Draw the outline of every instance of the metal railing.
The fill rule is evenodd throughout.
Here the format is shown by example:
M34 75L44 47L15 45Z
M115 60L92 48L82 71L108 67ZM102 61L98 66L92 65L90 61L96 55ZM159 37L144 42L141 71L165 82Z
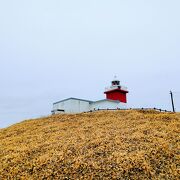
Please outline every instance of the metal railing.
M112 109L106 108L108 109L101 109L97 108L99 109L90 110L89 112L102 111L111 111L124 110L153 110L161 112L169 112L169 113L173 111L171 111L165 110L157 108L132 108L124 109L120 108Z
M107 87L106 86L105 91L110 91L118 88L119 86L112 86L111 87ZM120 86L121 91L122 90L127 91L128 89L128 88L124 86Z

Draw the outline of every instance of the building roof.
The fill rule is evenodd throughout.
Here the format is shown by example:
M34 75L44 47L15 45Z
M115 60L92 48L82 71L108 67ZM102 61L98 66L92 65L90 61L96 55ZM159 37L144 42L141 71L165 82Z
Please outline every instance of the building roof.
M118 100L102 99L103 100L93 101L87 100L76 98L70 97L72 98L68 98L54 103L52 104L56 104L70 100L77 100L87 102L91 103L89 104L97 103L105 101L109 102L120 103L120 101Z
M113 100L107 99L104 99L100 100L92 102L90 103L96 103L105 101L117 103L121 103L120 102L119 100Z
M72 100L76 100L83 101L91 103L93 103L93 101L87 100L76 98L70 97L72 98L68 98L54 103L52 104L57 104L65 101Z

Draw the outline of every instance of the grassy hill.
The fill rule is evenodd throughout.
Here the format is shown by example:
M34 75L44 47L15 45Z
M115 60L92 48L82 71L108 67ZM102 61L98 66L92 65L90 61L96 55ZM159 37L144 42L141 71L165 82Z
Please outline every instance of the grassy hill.
M166 113L160 113L153 111L136 111L132 111L100 112L79 114L73 115L56 115L45 118L34 120L28 120L5 129L0 129L0 179L66 179L179 179L180 156L178 150L180 146L179 140L180 120L180 114Z

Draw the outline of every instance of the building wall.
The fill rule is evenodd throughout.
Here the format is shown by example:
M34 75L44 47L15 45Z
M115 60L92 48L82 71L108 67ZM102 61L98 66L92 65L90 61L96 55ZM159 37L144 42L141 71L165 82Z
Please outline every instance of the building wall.
M68 100L54 104L53 109L55 114L64 113L76 113L87 112L91 110L104 109L115 109L119 108L121 109L125 109L127 108L127 104L125 103L109 101L107 100L103 101L99 101L92 103L91 103L84 101L74 99L70 99ZM63 110L61 111L55 111L57 110Z
M65 101L55 104L54 103L53 110L58 110L56 109L63 110L65 111L63 112L62 113L77 113L86 112L90 110L89 107L89 102L78 100L72 99L68 99L70 100ZM55 112L57 113L61 113L62 112Z
M126 103L122 103L107 101L100 101L90 104L90 110L92 110L97 109L95 110L100 109L118 109L116 108L126 109L127 108L127 104Z
M76 113L85 112L89 111L89 102L79 100L75 100L74 99L70 100L71 102L70 101L70 105L67 109L67 112L72 113Z
M118 108L123 109L127 109L128 108L127 103L124 103L122 102L118 104Z

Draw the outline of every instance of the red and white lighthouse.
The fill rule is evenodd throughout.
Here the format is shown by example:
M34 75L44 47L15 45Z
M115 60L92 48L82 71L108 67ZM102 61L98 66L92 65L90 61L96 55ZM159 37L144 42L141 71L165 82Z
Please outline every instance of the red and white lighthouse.
M106 95L106 99L99 100L97 101L93 101L76 98L73 98L73 97L59 101L53 104L53 108L52 112L53 114L66 113L79 113L93 111L97 110L112 109L127 109L127 94L128 92L126 87L120 85L120 81L115 77L115 79L110 83L112 83L110 87L106 88L105 92L104 92Z
M118 78L116 76L112 82L111 81L112 85L110 87L106 88L106 91L104 92L106 95L106 99L113 100L117 100L123 103L127 103L127 96L128 90L127 92L127 87L122 86L120 85L120 81L116 79Z

